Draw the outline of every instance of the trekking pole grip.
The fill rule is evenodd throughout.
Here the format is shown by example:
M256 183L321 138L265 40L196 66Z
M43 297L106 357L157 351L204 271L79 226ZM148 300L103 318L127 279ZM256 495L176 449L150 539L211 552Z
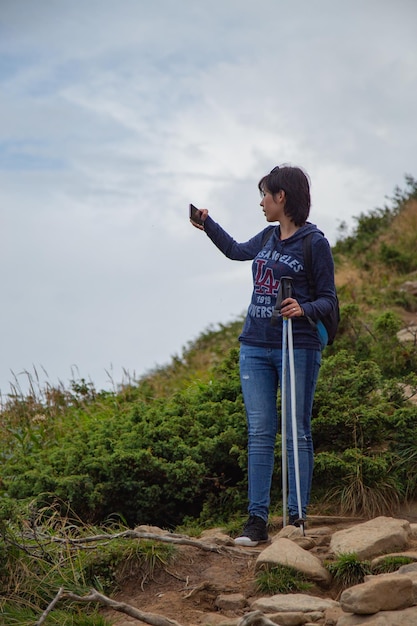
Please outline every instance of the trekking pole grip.
M271 321L271 325L275 327L278 323L278 321L281 317L281 305L282 301L289 297L291 297L292 293L292 277L284 276L281 278L277 294L277 298L275 306L272 313Z
M292 277L287 276L283 276L280 281L282 290L282 300L284 300L292 296L292 290L293 292L292 283Z

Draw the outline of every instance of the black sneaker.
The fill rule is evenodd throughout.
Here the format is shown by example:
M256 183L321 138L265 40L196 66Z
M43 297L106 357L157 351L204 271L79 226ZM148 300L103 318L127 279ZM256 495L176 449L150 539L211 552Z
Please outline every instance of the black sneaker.
M234 540L235 544L248 547L254 547L261 543L268 541L267 523L261 518L257 516L250 516L244 527L242 534Z

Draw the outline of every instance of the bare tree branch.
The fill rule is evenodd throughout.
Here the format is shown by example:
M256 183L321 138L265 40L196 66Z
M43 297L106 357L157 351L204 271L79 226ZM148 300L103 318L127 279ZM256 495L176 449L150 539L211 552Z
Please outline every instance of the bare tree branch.
M52 541L65 544L76 545L85 544L94 542L114 540L120 538L143 539L152 540L169 543L193 546L202 550L207 551L220 553L225 552L229 552L244 555L254 555L254 550L246 551L241 548L215 544L210 544L196 539L192 539L186 536L169 533L164 535L132 530L128 530L119 533L111 534L103 534L80 538L69 538L51 537Z
M87 596L79 596L71 592L66 592L60 597L67 598L74 601L87 603L92 602L98 602L103 605L111 608L116 611L123 613L152 626L181 626L180 622L155 614L143 612L128 604L115 601L108 597L100 593L93 588Z
M34 626L41 626L44 622L49 613L51 612L57 603L61 598L63 595L64 591L62 587L61 587L54 598L45 610L38 621L36 622Z
M276 626L276 623L272 621L266 617L264 615L261 611L254 611L249 613L239 620L237 626Z

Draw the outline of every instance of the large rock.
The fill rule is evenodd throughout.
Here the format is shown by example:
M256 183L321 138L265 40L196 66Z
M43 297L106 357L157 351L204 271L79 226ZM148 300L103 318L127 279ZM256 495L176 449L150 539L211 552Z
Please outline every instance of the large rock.
M302 612L302 613L318 611L322 612L331 607L339 606L339 603L333 600L321 598L304 594L277 594L272 596L256 599L251 605L251 610L259 610L265 613L290 612Z
M413 605L414 601L413 584L412 580L408 576L395 573L388 575L376 576L364 583L357 585L345 590L340 597L340 603L342 610L348 613L363 614L372 614L382 611L397 610L407 608Z
M318 558L289 539L285 538L279 538L261 552L256 561L256 569L265 568L270 569L278 564L291 567L300 572L308 579L326 585L330 584L331 580L331 576L328 571L323 567L321 562Z
M411 294L412 295L417 297L417 281L407 281L403 283L401 287L401 291L405 291Z
M397 332L397 337L400 342L413 342L416 340L417 332L417 326L415 325L411 325Z
M369 559L379 554L391 552L395 550L401 550L406 547L410 530L410 525L408 521L381 516L363 523L334 533L330 542L330 551L336 555L351 553L355 553L360 560Z
M324 618L324 614L320 610L315 612L309 612L305 613L299 612L281 612L267 615L267 619L269 619L275 624L281 626L302 626L313 623L318 623Z
M417 606L400 611L388 611L380 612L370 616L349 615L345 615L339 618L337 622L337 626L412 626L417 624Z
M215 606L220 609L225 610L232 611L236 611L245 607L246 603L246 599L244 595L239 593L232 594L221 594L216 598L215 602Z
M393 574L400 575L406 575L410 579L412 583L413 593L413 598L412 605L417 605L417 565L415 562L414 564L403 566L405 569L400 568ZM364 582L367 582L371 580L385 576L392 576L392 573L384 573L386 574L372 575L368 575L364 577ZM410 569L414 567L416 569Z
M211 543L221 545L234 545L233 539L224 532L224 529L220 528L216 528L212 529L209 529L202 532L199 539L205 540L207 539Z
M380 563L383 563L385 559L391 558L402 557L406 557L413 561L417 561L417 551L413 550L409 550L405 551L386 554L381 555L371 560L371 568L373 568ZM414 565L416 564L411 564Z

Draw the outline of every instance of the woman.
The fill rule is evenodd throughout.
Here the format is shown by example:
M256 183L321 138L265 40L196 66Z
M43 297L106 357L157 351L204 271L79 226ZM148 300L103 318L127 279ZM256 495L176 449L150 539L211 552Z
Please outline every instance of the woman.
M276 167L259 181L258 186L261 196L261 206L268 223L278 222L278 226L269 226L245 243L238 243L209 217L207 209L200 210L202 225L192 224L204 231L221 252L233 260L252 260L253 292L244 326L240 338L240 375L248 428L248 519L240 536L235 539L237 545L255 546L268 540L267 528L274 461L275 442L278 428L277 397L282 365L282 317L292 319L294 355L296 378L296 413L302 518L300 520L296 489L291 420L291 411L287 408L288 494L289 524L304 524L309 502L313 469L313 446L311 432L311 414L315 389L321 361L321 343L316 329L309 320L316 321L336 305L336 293L334 281L334 266L329 243L315 225L307 222L310 210L310 190L308 178L301 168L287 165ZM312 269L316 291L315 301L311 301L307 275L304 267L303 238L312 232ZM292 278L293 294L282 301L277 325L270 324L281 279L284 275Z

